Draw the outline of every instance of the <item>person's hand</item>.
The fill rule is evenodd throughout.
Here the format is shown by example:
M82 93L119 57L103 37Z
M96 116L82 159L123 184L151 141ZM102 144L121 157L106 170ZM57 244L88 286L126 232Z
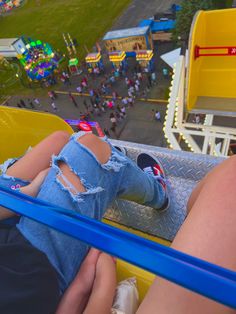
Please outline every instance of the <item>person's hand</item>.
M30 184L26 186L21 188L20 191L25 194L29 195L33 197L36 197L39 191L40 187L45 179L45 178L48 173L50 169L51 168L47 168L39 173L33 180Z
M96 274L96 266L101 252L96 249L91 248L88 254L85 258L80 267L79 271L73 281L72 281L61 299L57 309L56 314L68 314L66 313L74 314L78 314L83 313L91 293L95 278Z

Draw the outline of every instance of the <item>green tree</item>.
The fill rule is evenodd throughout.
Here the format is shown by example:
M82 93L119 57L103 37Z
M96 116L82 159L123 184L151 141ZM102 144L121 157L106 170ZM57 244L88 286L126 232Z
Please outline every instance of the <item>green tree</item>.
M212 9L214 8L211 0L183 0L181 4L182 9L178 12L177 11L176 22L176 27L173 31L172 37L174 41L179 42L183 41L187 42L193 18L195 14L198 10L207 10Z
M234 1L230 0L212 0L213 4L213 6L217 9L221 9L228 8L232 7L232 2Z

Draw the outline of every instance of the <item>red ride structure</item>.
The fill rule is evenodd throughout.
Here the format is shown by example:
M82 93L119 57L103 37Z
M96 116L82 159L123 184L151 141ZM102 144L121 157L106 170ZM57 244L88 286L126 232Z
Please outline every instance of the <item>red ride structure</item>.
M195 47L194 54L194 59L196 59L203 56L236 56L236 46L221 46L205 47L201 47L196 45Z

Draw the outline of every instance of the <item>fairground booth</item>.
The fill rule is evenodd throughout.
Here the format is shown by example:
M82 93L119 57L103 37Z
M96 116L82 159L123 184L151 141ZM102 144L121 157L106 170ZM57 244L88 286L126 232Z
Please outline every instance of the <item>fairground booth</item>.
M123 51L113 51L108 53L109 59L111 62L114 70L122 69L120 70L122 70L127 68L126 53Z
M145 72L152 72L154 69L154 64L153 57L154 55L153 50L140 50L136 52L136 59L137 61Z
M139 23L139 27L149 27L152 34L152 39L155 41L170 41L172 37L172 30L175 28L176 22L175 20L164 18L159 19L161 20L150 20L145 19L140 21Z
M75 75L80 73L79 67L78 66L79 62L77 58L73 58L69 60L69 65L68 63L69 70L72 75Z
M99 68L101 70L103 67L102 57L100 52L96 52L94 53L90 53L86 56L85 60L88 67L92 72L94 68Z
M103 39L105 43L105 46L108 52L109 53L119 51L124 51L127 57L135 57L137 51L142 50L153 50L153 45L151 32L149 26L145 26L143 27L137 27L126 29L111 31L106 34Z

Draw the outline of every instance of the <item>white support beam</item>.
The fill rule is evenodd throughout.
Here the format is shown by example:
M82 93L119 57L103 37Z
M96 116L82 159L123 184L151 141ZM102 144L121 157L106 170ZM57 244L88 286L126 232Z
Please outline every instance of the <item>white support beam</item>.
M167 107L166 119L164 125L164 132L166 137L170 144L170 146L176 150L181 150L181 148L175 136L171 130L174 122L175 116L176 104L177 98L178 100L179 89L181 77L181 71L183 71L184 58L182 55L174 67L174 71L172 85L170 89L170 98Z
M204 139L202 151L203 154L207 154L209 145L209 136L210 135L206 134Z
M202 153L202 152L198 145L192 137L191 135L185 133L184 135L185 139L185 141L188 145L189 143L189 147L193 152L198 153Z
M183 123L182 126L186 128L198 129L202 129L204 131L209 131L216 132L224 134L227 134L225 133L236 135L236 128L230 128L221 126L207 125L200 124L188 123Z
M228 154L230 142L230 140L231 139L228 138L224 139L221 152L224 156Z
M206 131L203 145L202 152L203 154L207 154L209 145L209 132ZM212 125L214 116L209 114L207 115L206 115L204 123L204 125Z
M179 88L177 103L176 106L177 107L176 110L177 111L176 114L177 121L176 126L180 128L182 127L182 124L184 116L184 87L185 73L184 58L183 61L180 77Z
M210 145L210 155L214 155L215 153L215 137L211 136L209 141Z
M173 133L188 134L192 135L201 136L205 137L206 135L207 134L201 131L186 129L171 128L171 130ZM234 135L230 135L226 133L226 134L214 132L210 132L209 135L210 136L212 136L216 138L220 138L222 139L227 138L231 140L236 140L236 136Z

